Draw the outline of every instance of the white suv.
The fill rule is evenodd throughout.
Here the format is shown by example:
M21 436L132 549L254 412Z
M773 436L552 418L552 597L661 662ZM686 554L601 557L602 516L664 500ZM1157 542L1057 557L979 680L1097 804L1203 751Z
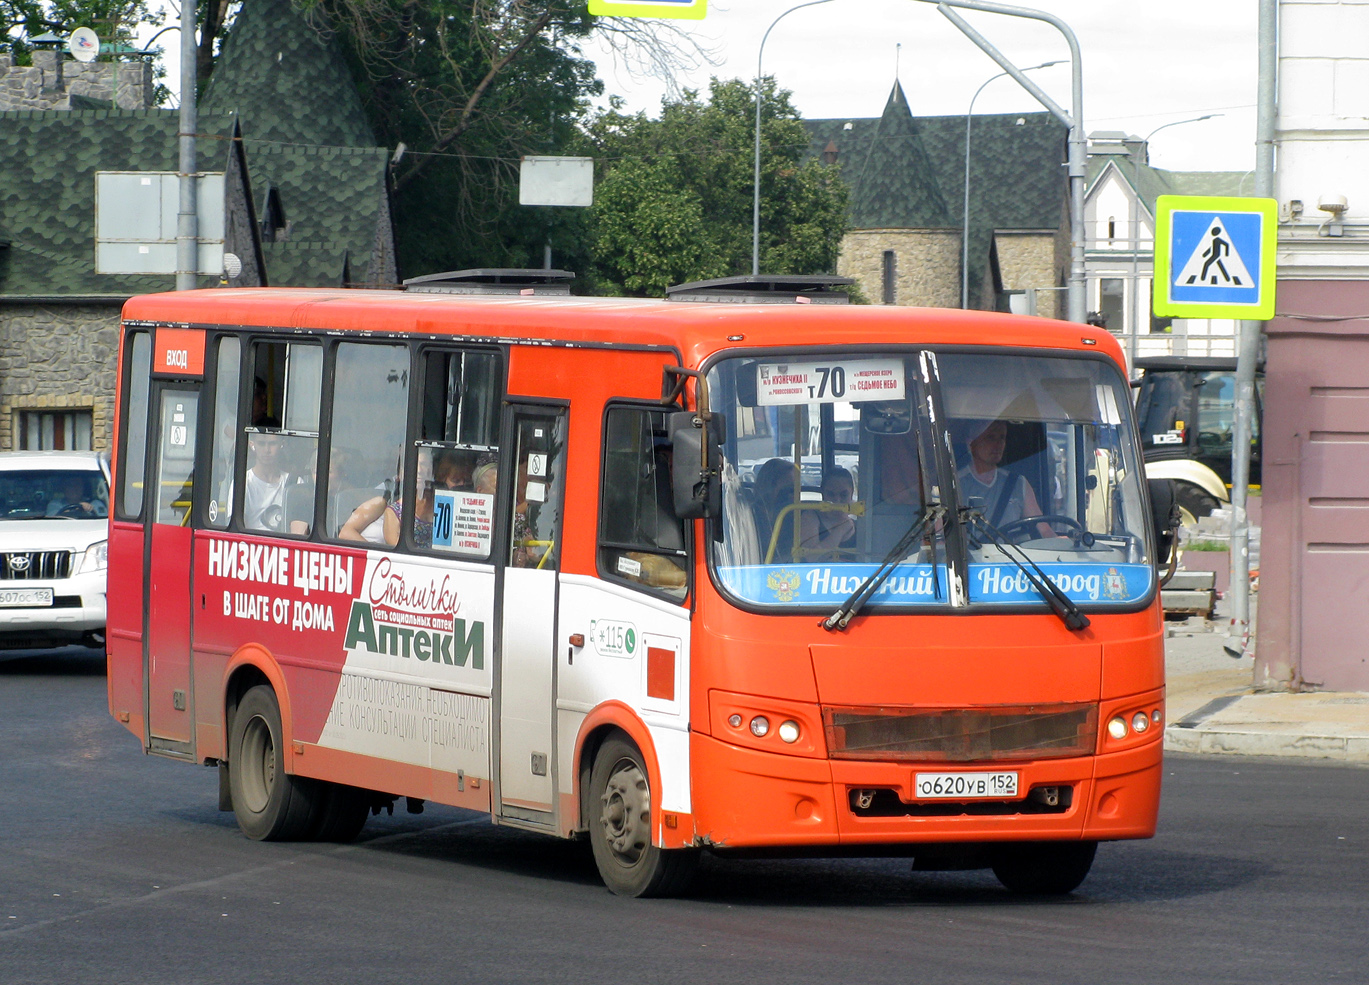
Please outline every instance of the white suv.
M106 626L106 587L109 481L109 462L94 452L0 452L0 648L33 648L78 644L103 647Z

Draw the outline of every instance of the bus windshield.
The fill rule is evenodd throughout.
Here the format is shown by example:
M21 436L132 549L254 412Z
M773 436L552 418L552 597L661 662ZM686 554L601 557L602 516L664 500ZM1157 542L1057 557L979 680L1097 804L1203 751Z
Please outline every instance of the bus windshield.
M855 352L826 355L785 353L724 359L707 375L714 409L725 414L722 519L712 551L713 571L724 592L743 605L832 611L879 571L878 587L864 604L869 607L955 606L964 611L1046 604L1024 565L1053 582L1075 605L1103 609L1140 603L1155 583L1144 507L1143 478L1130 415L1129 388L1114 364L1104 359L977 351Z

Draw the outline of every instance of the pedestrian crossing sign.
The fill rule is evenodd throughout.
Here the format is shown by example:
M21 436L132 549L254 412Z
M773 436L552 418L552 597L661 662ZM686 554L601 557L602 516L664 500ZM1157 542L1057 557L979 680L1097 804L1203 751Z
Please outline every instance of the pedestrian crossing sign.
M705 19L707 0L589 0L589 11L590 15L639 18Z
M1265 321L1273 317L1275 293L1276 203L1273 199L1229 197L1159 196L1156 206L1154 309L1156 315L1191 318L1232 318Z

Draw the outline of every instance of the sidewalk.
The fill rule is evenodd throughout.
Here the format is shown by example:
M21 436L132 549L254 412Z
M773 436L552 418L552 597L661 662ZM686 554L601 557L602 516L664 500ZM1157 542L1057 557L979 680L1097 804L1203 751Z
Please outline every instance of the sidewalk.
M1175 752L1297 757L1369 764L1369 693L1255 691L1252 685L1253 658L1232 658L1224 649L1228 620L1225 599L1218 606L1218 618L1210 622L1199 618L1166 622L1167 724L1164 749Z

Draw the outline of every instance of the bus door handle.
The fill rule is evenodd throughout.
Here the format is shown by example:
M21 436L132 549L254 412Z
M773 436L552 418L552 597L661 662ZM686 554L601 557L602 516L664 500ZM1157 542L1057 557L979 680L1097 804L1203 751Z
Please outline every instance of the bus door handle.
M585 636L580 633L570 634L569 640L568 655L568 664L573 664L574 653L577 648L582 648L585 644Z

